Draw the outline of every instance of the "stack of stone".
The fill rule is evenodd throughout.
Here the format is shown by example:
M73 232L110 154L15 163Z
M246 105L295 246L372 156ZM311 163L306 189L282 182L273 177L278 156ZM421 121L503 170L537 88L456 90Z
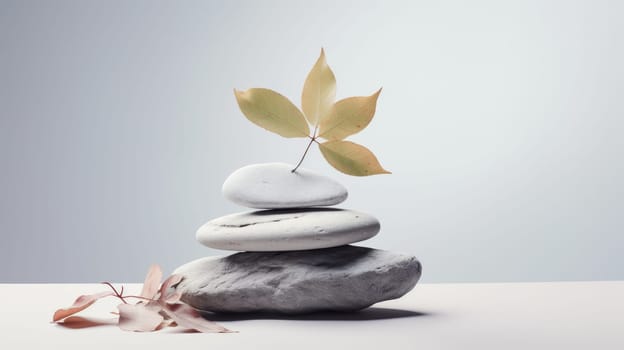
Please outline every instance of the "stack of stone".
M421 265L414 256L349 245L375 236L380 230L379 221L371 215L347 209L327 208L345 201L348 194L346 188L330 178L302 169L292 172L292 166L280 163L248 165L232 173L223 185L223 193L226 198L240 205L261 210L227 215L208 222L197 231L197 240L208 247L241 252L227 256L203 258L181 266L174 272L185 277L176 288L182 293L182 300L197 309L215 312L275 312L295 314L317 311L352 311L362 309L380 301L398 298L413 289L421 274Z

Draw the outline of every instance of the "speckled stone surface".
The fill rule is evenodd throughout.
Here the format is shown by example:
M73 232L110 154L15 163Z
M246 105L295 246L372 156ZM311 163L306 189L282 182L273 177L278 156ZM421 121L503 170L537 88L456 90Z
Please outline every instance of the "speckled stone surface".
M245 252L222 257L203 258L179 267L174 273L183 275L185 279L176 287L183 295L182 300L197 309L215 312L273 312L295 314L326 310L341 311L352 311L362 309L380 301L398 298L411 290L416 284L421 274L421 263L413 256L357 246L344 246L334 248L288 252Z
M196 234L197 240L206 246L217 249L240 251L279 251L304 250L335 247L365 240L372 237L380 231L380 224L378 220L370 215L356 211L330 208L313 208L309 209L271 210L240 213L228 215L212 220L200 227Z

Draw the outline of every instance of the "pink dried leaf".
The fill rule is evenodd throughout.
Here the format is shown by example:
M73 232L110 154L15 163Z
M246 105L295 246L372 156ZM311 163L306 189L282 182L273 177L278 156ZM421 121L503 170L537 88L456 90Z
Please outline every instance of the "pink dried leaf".
M155 301L150 301L146 303L138 303L140 304L154 312L158 313L162 316L164 320L170 320L170 318L168 314L163 311L161 302L158 300L153 300Z
M183 276L174 274L174 275L169 276L162 284L159 291L160 293L159 301L163 303L167 303L166 302L170 297L172 293L172 292L169 291L170 287L174 286L181 282L183 278Z
M176 327L177 325L175 322L170 319L165 319L159 326L156 330L160 330L169 327Z
M150 301L146 303L142 302L137 303L140 304L149 309L156 312L161 312L161 310L162 308L160 303L156 300L154 301Z
M167 304L174 304L179 302L182 296L182 293L175 291L177 292L170 293L164 298L161 300L163 301Z
M155 297L159 289L160 282L163 276L162 270L159 265L155 264L151 265L145 278L142 290L140 296L145 298L152 299Z
M186 304L180 304L163 304L163 311L168 314L175 323L181 327L205 333L231 333L234 332L214 322L205 319L197 310Z
M114 295L114 292L110 291L89 295L82 295L78 297L70 307L56 310L53 316L53 322L56 322L65 318L81 311L87 308L92 305L96 301L101 298Z
M140 332L150 332L159 329L164 319L159 313L159 312L151 308L146 307L145 304L120 304L118 307L120 316L118 325L122 330Z

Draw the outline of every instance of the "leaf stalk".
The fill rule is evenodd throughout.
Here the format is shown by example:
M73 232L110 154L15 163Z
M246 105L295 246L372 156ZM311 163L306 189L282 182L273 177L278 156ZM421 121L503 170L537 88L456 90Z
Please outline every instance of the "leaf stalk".
M307 154L312 144L312 143L316 141L316 136L314 136L310 138L310 141L307 146L301 158L297 164L294 169L291 170L291 173L293 173L299 168ZM315 131L316 133L316 130Z

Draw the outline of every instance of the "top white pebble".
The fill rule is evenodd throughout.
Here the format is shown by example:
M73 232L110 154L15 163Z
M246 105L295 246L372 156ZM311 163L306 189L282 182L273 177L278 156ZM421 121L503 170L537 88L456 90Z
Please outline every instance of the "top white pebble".
M307 169L299 168L296 172L292 172L294 166L283 163L265 163L249 165L241 168L232 173L224 182L222 190L224 196L233 202L246 207L261 209L273 209L296 208L319 206L329 206L338 204L344 201L348 195L347 189L339 183L328 177L317 174Z

